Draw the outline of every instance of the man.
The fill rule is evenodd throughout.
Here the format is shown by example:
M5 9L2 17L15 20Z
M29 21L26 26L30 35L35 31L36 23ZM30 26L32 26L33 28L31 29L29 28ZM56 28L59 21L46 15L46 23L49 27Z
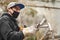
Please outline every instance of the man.
M0 40L23 40L26 33L32 33L36 31L36 28L34 27L32 27L28 28L30 27L26 28L25 28L21 31L18 26L16 20L17 16L18 17L20 10L24 8L24 6L25 5L14 2L12 2L8 4L7 9L7 13L3 14L1 18L0 19ZM28 31L25 30L29 29L28 30Z

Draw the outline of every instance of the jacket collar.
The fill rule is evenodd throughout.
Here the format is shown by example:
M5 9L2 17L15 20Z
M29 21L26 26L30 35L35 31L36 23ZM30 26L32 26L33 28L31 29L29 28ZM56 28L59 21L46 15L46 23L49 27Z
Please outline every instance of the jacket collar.
M15 18L13 18L10 14L6 13L5 13L1 16L8 16L12 21L17 22Z

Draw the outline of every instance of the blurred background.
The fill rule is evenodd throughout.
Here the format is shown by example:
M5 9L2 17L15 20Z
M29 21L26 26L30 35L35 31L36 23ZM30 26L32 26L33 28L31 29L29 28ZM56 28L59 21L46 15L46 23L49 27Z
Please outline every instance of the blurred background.
M47 22L49 22L51 26L54 31L54 35L60 35L60 0L0 0L0 17L5 11L6 13L6 10L7 4L14 1L15 2L23 3L25 6L25 8L21 10L20 14L17 19L18 21L18 25L21 26L26 25L28 27L32 25L38 24L42 19L44 16L46 18ZM46 30L44 29L40 29L40 31L38 31L35 35L31 36L30 34L30 37L23 39L26 40L39 40Z

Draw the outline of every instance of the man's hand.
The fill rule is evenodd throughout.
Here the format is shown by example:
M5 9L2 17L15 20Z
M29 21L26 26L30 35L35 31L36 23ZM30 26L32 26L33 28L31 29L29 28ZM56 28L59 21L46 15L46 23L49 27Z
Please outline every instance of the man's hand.
M37 30L38 29L34 26L29 26L31 27L23 28L23 30L22 30L24 35L30 34L34 34Z

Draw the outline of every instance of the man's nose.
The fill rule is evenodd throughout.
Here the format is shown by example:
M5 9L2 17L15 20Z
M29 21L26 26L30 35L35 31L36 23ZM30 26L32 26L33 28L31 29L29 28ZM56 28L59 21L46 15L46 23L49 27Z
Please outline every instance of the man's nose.
M15 10L18 12L20 12L20 10Z

